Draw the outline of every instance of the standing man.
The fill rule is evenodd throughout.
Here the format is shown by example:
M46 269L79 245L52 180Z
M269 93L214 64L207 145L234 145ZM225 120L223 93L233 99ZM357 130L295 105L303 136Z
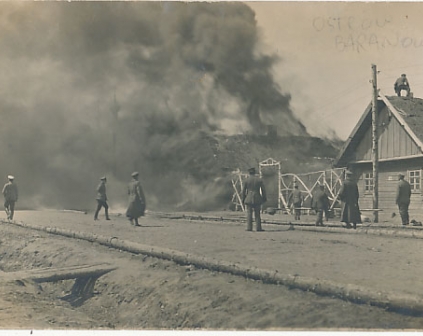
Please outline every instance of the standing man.
M298 190L298 185L296 184L294 184L294 189L290 196L289 201L289 203L293 206L294 210L295 220L300 220L301 210L302 205L303 201L303 198L300 190Z
M18 199L18 190L17 186L14 182L14 176L8 174L8 178L9 182L4 185L2 192L4 196L4 205L8 220L13 220L15 205Z
M312 203L312 208L315 209L316 213L316 220L315 225L318 226L324 226L323 223L323 216L324 212L326 214L328 210L329 206L329 200L327 195L324 189L324 185L320 185L318 189L313 196Z
M407 95L405 96L409 97L410 93L410 87L406 74L402 74L401 77L398 78L394 84L394 89L397 95L400 96L401 96L401 91L404 90L407 92Z
M146 207L146 202L142 187L138 180L139 174L137 171L132 174L132 181L128 184L129 205L126 214L132 225L140 226L138 222L138 218L144 215Z
M106 220L110 220L108 212L108 208L106 190L106 186L107 180L105 176L100 179L100 183L97 188L97 199L96 197L97 203L97 208L94 216L94 220L98 220L98 214L102 207L104 207L105 211Z
M353 223L353 228L356 229L356 224L361 222L361 216L358 203L359 193L357 183L353 179L353 173L350 171L346 171L346 178L339 192L339 198L342 202L341 222L345 222L347 229L351 228L351 223Z
M242 194L242 202L246 205L247 209L247 231L252 231L252 216L254 210L254 214L256 225L256 232L264 231L261 226L261 205L266 202L267 199L263 181L261 178L255 175L255 168L251 168L247 171L249 172L249 176L245 182L243 187Z
M396 203L398 206L402 222L402 225L408 225L409 223L409 215L408 211L410 202L411 193L411 189L410 185L408 181L404 180L404 174L400 173L399 174L398 176L399 180L397 187L396 198Z

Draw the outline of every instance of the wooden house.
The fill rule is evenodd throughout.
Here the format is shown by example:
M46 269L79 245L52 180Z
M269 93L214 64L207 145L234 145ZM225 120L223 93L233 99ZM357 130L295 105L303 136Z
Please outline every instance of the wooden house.
M402 172L411 185L412 191L410 210L419 210L423 212L423 126L423 99L381 95L378 100L378 119L379 199L379 208L383 210L396 209L395 199L399 173ZM373 188L372 157L372 108L371 103L364 112L339 154L334 164L337 167L346 167L352 170L357 181L360 194L359 204L361 208L373 208L373 202L372 198Z

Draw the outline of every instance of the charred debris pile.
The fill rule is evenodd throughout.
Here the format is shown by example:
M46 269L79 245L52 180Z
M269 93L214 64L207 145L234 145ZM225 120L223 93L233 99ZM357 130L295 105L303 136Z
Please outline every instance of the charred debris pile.
M178 172L183 180L180 202L175 205L174 210L199 211L219 210L228 209L233 192L231 183L232 173L238 169L245 173L250 166L258 167L259 162L271 157L281 162L281 172L305 173L328 169L332 167L332 162L339 150L340 142L314 137L308 135L302 136L257 135L247 134L229 136L225 135L214 135L206 133L200 133L196 141L185 143L184 148L178 149L186 154L177 164L175 157L173 169Z
M257 167L260 162L270 157L281 162L281 172L287 172L298 173L311 172L331 168L332 162L336 156L340 147L340 142L336 140L329 140L307 135L303 136L287 135L289 136L267 135L260 135L244 134L246 135L226 136L215 136L209 140L219 165L223 171L232 171L238 168L242 171L246 172L249 167L253 166Z

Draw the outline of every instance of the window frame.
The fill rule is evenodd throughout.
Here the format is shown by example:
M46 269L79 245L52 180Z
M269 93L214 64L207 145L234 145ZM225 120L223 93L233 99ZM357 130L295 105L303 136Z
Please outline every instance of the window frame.
M421 179L422 178L421 169L416 169L414 170L408 170L407 173L408 182L409 182L411 188L411 192L414 194L420 193L422 192ZM417 175L413 175L413 176L411 175L416 173L418 173L418 177ZM414 188L418 185L418 189Z
M363 172L364 189L364 193L367 194L372 194L374 190L373 172L365 172L364 174Z

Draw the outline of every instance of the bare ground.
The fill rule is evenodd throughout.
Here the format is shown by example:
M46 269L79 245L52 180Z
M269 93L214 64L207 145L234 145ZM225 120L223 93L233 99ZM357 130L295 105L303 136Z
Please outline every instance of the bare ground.
M168 329L273 330L406 329L423 329L423 317L405 315L366 305L361 305L281 286L264 284L258 281L188 266L179 266L171 262L121 251L85 241L67 238L3 223L0 241L0 269L9 272L47 267L57 267L108 262L118 266L117 270L100 277L96 284L95 295L80 306L74 307L59 298L70 292L73 280L41 284L0 282L0 323L2 329ZM164 247L192 254L274 270L286 274L294 274L355 284L376 289L420 294L423 290L421 263L421 240L367 235L361 232L340 234L287 230L287 226L264 224L264 233L246 232L242 222L217 222L185 220L170 220L150 215L142 219L143 228L132 227L118 214L114 214L111 221L93 221L91 214L53 211L32 212L17 212L16 220L42 226L62 227L77 231L91 232L150 245Z

